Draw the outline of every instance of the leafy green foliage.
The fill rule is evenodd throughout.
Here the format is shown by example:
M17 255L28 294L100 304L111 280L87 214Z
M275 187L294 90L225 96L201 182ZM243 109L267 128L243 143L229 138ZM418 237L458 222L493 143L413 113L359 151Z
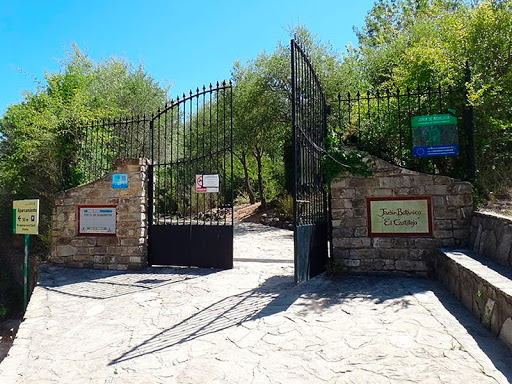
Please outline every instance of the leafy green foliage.
M476 182L481 193L498 192L512 187L512 141L511 132L512 111L509 107L512 102L512 42L509 38L512 34L512 2L508 0L485 0L468 2L460 0L378 0L368 14L364 26L357 31L360 45L352 62L345 60L344 65L364 68L359 82L374 90L401 89L441 85L446 86L467 87L469 102L474 108L476 161L479 171ZM466 60L470 63L472 74L470 83L465 83L464 68ZM390 156L383 146L381 151L371 152L382 157Z
M326 183L329 186L333 180L337 177L347 174L366 176L370 176L371 174L369 167L367 158L368 154L366 153L354 150L329 150L327 154L322 157L322 167Z
M78 157L79 140L83 123L90 120L118 117L127 114L140 114L154 111L157 107L165 102L167 89L160 87L144 70L142 66L135 67L123 59L114 58L98 63L93 62L76 46L72 46L72 50L66 60L62 61L60 71L56 73L47 73L44 80L35 93L27 92L21 103L10 106L0 120L0 130L2 137L0 144L0 240L11 244L13 238L11 224L12 200L31 198L40 198L40 242L34 242L34 249L40 249L43 259L47 254L50 241L52 208L56 192L77 185L83 176Z

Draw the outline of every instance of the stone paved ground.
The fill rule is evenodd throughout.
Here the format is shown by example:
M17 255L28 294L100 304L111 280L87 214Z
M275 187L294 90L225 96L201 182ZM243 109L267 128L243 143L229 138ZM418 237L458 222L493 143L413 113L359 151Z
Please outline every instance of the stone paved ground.
M263 227L253 224L242 224L237 230L235 249L235 269L227 271L188 269L148 269L138 273L79 270L47 267L32 297L27 314L8 357L0 365L0 383L113 383L259 383L479 383L507 383L512 377L512 355L498 340L486 331L436 281L394 277L348 277L332 280L321 277L299 286L293 286L292 238L291 232Z

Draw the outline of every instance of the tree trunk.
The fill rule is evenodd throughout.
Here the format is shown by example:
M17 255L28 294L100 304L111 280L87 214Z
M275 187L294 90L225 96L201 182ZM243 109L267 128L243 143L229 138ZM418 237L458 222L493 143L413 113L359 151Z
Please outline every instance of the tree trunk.
M255 204L256 201L254 193L250 185L249 178L249 173L247 163L246 153L244 150L239 157L239 159L243 167L244 173L244 186L246 191L247 191L249 198L250 204Z
M254 156L257 162L258 184L258 190L260 198L262 208L266 208L266 200L264 190L263 180L262 173L262 155L263 155L262 151L257 148L256 148L254 152Z

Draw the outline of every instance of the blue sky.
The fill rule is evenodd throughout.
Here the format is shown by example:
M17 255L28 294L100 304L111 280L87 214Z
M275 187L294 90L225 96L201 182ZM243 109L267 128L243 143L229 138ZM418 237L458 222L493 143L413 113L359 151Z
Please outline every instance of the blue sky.
M163 84L171 84L170 96L175 96L203 84L229 78L233 62L237 60L244 62L255 57L262 51L272 52L279 41L288 42L290 28L299 24L306 27L324 41L328 41L341 52L348 43L358 45L352 26L362 27L366 13L371 9L374 0L263 0L251 2L228 0L191 1L125 0L91 0L87 1L55 0L5 0L0 7L0 116L4 113L8 105L22 101L24 90L36 91L38 81L44 81L44 73L59 71L59 59L64 59L73 41L88 53L90 58L97 61L114 56L123 57L135 64L143 63L148 73Z

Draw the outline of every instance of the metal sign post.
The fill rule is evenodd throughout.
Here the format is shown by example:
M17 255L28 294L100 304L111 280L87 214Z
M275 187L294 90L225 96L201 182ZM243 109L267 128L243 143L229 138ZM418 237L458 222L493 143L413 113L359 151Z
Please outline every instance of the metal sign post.
M38 234L39 210L39 199L34 200L23 200L13 201L13 234L24 234L24 265L23 269L24 281L24 309L26 310L28 304L29 288L29 258L30 236L32 234Z
M23 307L25 311L28 305L29 287L29 255L30 239L30 235L24 235L24 265L23 269L24 293L24 305Z

